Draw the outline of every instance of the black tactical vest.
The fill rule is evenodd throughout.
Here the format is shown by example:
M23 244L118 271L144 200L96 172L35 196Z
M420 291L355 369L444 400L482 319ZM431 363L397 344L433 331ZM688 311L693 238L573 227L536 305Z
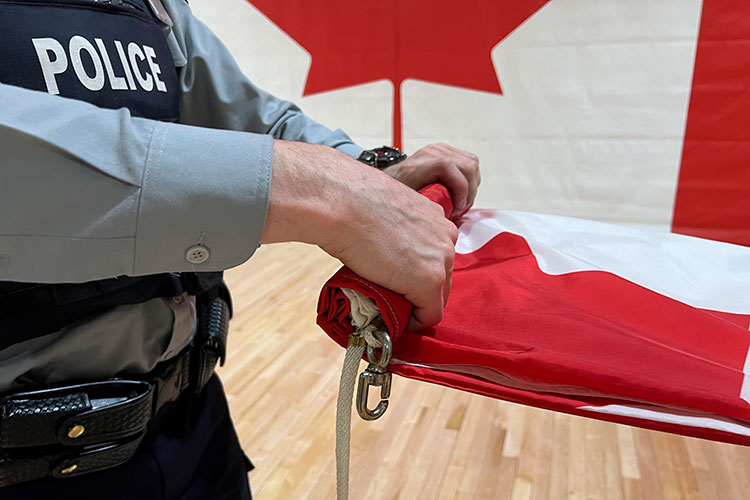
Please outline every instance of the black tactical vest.
M178 75L165 36L166 27L158 20L145 0L0 0L0 82L86 101L102 108L128 108L133 116L165 121L179 121L180 101ZM140 277L122 277L77 284L51 284L0 282L0 349L19 342L54 332L66 325L106 311L118 305L141 303L152 298L181 295L184 291L198 295L221 284L221 273L184 273L155 275Z

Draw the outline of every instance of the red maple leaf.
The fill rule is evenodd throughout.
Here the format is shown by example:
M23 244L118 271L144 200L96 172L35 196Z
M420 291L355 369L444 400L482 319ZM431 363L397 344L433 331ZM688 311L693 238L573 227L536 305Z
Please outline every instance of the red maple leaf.
M446 0L248 0L313 56L304 92L307 95L387 78L394 83L393 145L401 145L401 109L400 88L403 81L409 78L502 94L501 88L491 58L491 49L550 0L475 0L467 4Z

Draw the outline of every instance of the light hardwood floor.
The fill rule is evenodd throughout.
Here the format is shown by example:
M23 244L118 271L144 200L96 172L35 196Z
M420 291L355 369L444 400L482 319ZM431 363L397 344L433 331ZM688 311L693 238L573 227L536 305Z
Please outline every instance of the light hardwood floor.
M511 404L424 383L395 377L390 406L382 420L364 423L355 413L352 434L351 499L386 500L504 499L513 500L576 500L661 499L750 500L750 449L643 430ZM315 308L320 287L340 264L316 248L295 243L262 247L248 263L226 273L236 301L227 364L220 370L242 444L257 468L249 475L256 499L335 499L334 427L335 401L343 353L315 324Z

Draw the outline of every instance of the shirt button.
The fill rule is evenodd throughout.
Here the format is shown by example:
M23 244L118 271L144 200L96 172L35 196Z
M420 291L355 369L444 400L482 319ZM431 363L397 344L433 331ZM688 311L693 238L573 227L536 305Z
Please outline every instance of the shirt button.
M210 255L209 250L205 247L201 245L197 245L189 248L186 252L185 258L189 263L194 264L200 264L205 262L209 259Z

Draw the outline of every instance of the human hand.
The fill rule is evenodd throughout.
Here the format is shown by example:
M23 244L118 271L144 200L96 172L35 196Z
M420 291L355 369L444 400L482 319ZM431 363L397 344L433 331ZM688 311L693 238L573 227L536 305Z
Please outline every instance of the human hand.
M429 145L419 150L403 161L382 170L386 173L410 187L416 190L435 182L442 182L450 191L454 206L453 217L472 207L481 178L477 156L469 152L458 149L446 144L439 143Z
M445 218L441 207L388 176L328 147L275 140L273 176L268 217L261 242L298 241L316 244L364 278L401 294L415 306L409 329L420 329L440 321L450 288L457 231L456 226Z

